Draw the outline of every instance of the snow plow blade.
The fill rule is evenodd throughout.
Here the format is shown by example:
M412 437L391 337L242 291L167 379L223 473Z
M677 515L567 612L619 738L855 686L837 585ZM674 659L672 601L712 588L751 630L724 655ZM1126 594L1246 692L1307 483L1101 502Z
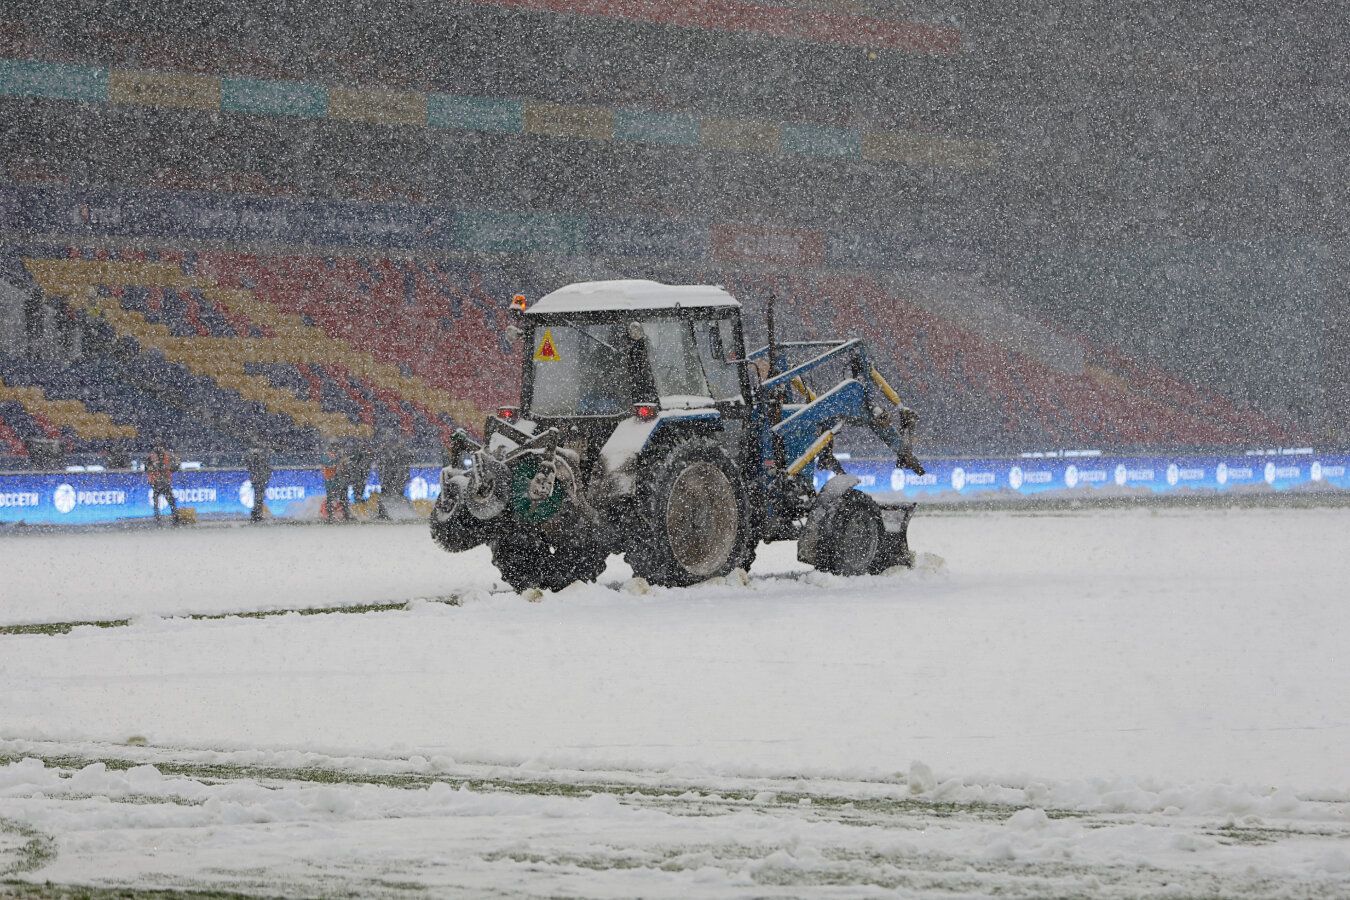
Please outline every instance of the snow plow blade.
M907 532L909 523L917 506L915 503L879 503L886 539L898 547L898 564L913 568L915 556L908 546Z

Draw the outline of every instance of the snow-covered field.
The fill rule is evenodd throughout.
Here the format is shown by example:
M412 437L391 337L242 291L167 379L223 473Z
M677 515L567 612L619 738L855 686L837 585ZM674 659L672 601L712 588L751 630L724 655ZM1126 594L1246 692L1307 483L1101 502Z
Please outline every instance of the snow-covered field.
M1347 896L1350 885L1350 509L1205 509L922 515L911 531L925 565L898 575L846 580L806 573L786 545L764 549L749 580L643 592L616 559L602 581L533 602L499 591L485 553L446 556L419 526L237 527L3 535L0 544L0 894L8 882L230 890L284 895L414 893L618 896L985 895ZM307 609L318 615L192 616ZM90 621L127 623L60 630L40 625ZM357 615L330 610L377 605Z

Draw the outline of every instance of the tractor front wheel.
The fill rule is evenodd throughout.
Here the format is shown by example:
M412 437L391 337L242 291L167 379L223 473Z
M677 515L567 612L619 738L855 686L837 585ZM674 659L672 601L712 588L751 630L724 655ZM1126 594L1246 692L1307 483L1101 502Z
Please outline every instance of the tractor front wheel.
M636 574L654 584L681 586L725 575L736 568L748 569L754 559L756 543L746 490L739 470L726 450L710 436L685 436L659 449L642 467L642 476L627 534L626 558Z
M854 576L880 572L894 565L902 564L905 550L903 535L896 536L886 533L880 509L873 499L856 490L849 490L829 505L820 524L815 549L815 566L820 570L844 576Z

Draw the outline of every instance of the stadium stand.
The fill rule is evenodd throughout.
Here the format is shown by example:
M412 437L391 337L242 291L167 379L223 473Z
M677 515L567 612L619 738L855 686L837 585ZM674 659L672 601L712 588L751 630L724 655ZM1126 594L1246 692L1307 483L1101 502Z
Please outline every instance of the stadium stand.
M758 322L769 290L781 297L785 327L804 337L862 333L878 346L924 415L927 452L980 453L1061 447L1230 448L1297 440L1312 429L1293 389L1267 391L1258 359L1232 375L1196 327L1172 340L1140 340L1148 319L1167 320L1168 305L1141 303L1176 264L1167 254L1123 254L1107 284L1069 277L1100 256L1092 247L1033 256L1027 242L1045 238L1021 212L1055 205L1036 184L1050 171L1015 111L1040 109L1053 85L1005 85L1022 51L1000 46L1001 61L951 22L900 17L884 4L754 4L720 0L673 5L552 0L387 5L339 22L301 0L324 27L279 41L264 22L242 30L229 10L156 24L104 10L68 20L0 12L0 115L4 115L0 273L37 291L61 334L39 365L19 346L4 348L0 377L23 397L0 404L0 450L56 437L69 449L162 439L184 447L239 449L263 433L296 448L392 431L431 453L458 427L479 428L483 411L512 399L519 376L504 335L506 297L541 294L573 279L626 276L727 284ZM971 304L1001 311L974 317L940 297L961 285ZM1113 228L1154 215L1115 199ZM618 67L603 64L618 43L642 49ZM1277 279L1261 285L1267 306L1279 312ZM1174 290L1168 304L1205 289L1198 279ZM1239 299L1231 291L1207 301L1216 310ZM1113 304L1148 314L1098 315ZM1147 288L1110 294L1133 278Z
M24 262L47 296L64 298L91 334L89 345L132 348L120 358L94 358L77 365L5 363L0 375L26 387L23 406L33 424L20 421L15 435L61 435L71 447L136 436L138 430L188 445L236 449L265 434L288 446L315 448L324 440L370 437L376 429L400 433L424 449L436 447L459 423L474 429L486 410L513 399L518 372L504 335L509 280L502 270L474 269L458 261L369 257L260 256L202 252L151 260L137 251L102 253L68 250ZM785 336L805 339L839 333L867 333L925 415L927 444L953 453L971 447L1004 452L1052 446L1171 447L1237 446L1250 440L1279 441L1289 436L1278 424L1078 336L1093 363L1070 375L1001 345L892 293L869 276L766 277L756 272L652 273L682 281L721 280L745 302L754 328L770 290L781 297ZM193 412L210 409L229 425L209 429ZM70 399L79 409L40 400L42 389ZM519 285L534 297L553 287L548 285Z
M177 408L235 410L230 430L240 442L267 436L289 445L314 446L318 439L370 438L379 424L426 445L443 441L457 417L468 421L481 418L474 407L430 389L426 383L277 308L245 289L223 287L212 278L189 274L182 262L72 259L69 255L56 258L27 257L24 261L47 296L62 298L97 336L96 343L134 347L124 368L135 370L136 382L155 386L159 394L174 394ZM292 267L304 260L287 260Z
M6 419L7 415L14 415L12 408L15 404L0 404L0 455L7 455L19 458L28 456L26 445L22 438ZM7 411L6 406L12 407Z

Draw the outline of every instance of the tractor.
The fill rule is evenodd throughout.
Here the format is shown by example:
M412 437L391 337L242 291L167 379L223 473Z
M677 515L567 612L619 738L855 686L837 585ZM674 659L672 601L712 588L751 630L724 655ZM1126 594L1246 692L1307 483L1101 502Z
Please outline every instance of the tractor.
M722 287L617 280L570 284L529 305L517 294L510 336L524 348L521 405L498 408L487 420L481 443L461 429L453 434L430 522L432 536L446 551L459 552L487 544L504 581L514 589L558 590L574 582L597 580L612 553L622 553L636 575L655 585L689 585L750 568L760 542L795 540L800 561L840 576L874 573L913 562L906 535L915 504L878 502L858 489L859 479L844 472L831 447L846 426L865 426L894 453L898 467L924 472L911 447L916 416L874 366L862 340L777 342L772 298L766 307L768 346L746 353L741 304ZM832 476L817 490L817 469Z

